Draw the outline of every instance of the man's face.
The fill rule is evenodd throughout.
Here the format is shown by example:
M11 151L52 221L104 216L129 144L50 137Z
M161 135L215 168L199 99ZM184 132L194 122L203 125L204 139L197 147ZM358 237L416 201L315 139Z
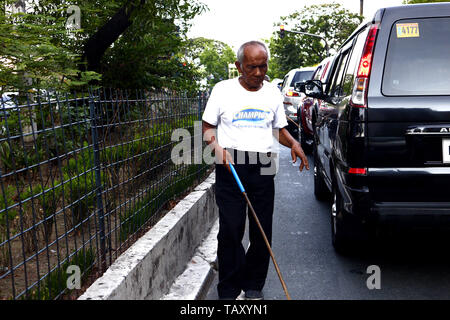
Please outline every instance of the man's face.
M260 88L266 74L268 66L267 62L268 58L267 54L263 47L259 45L250 45L245 48L243 61L242 63L236 62L235 64L241 74L242 85L248 90L257 90Z

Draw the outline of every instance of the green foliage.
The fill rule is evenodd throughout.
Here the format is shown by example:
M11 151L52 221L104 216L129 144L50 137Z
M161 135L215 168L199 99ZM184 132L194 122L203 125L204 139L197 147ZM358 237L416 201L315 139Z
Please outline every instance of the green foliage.
M95 208L96 194L96 182L94 172L92 171L76 177L71 177L64 173L64 180L67 181L64 186L64 192L67 203L71 203L71 211L73 215L73 225L76 225L82 222Z
M9 114L0 118L0 166L5 172L9 172L14 169L18 170L27 166L38 163L46 157L51 158L71 151L81 146L81 141L86 140L90 129L90 125L85 107L62 103L57 107L44 103L31 112L26 107L19 110L9 110ZM34 132L48 129L47 131L37 134L36 144L24 147L21 136L25 131L28 136L32 135L31 121L32 117L35 124ZM83 123L81 125L67 125L75 122Z
M14 203L14 199L16 192L16 188L12 185L8 185L4 187L4 193L0 191L0 227L2 227L6 228L6 221L8 220L11 225L11 221L15 218L18 213L19 212L15 209L4 210L8 207L12 206Z
M65 32L65 25L66 17L59 15L43 14L39 12L30 10L26 13L17 13L13 14L9 11L0 10L0 55L2 62L0 69L0 86L5 89L13 88L22 92L26 92L32 88L53 87L64 91L71 85L69 81L78 77L77 63L79 63L79 56L61 43L57 43L57 39L67 39L67 36L61 37ZM97 76L85 73L82 84ZM2 8L18 1L1 1ZM31 83L25 79L32 79ZM26 5L30 5L29 0Z
M293 13L288 16L280 17L281 22L276 23L275 27L284 24L286 30L305 32L323 36L327 40L331 53L337 49L362 21L362 17L349 11L336 2L331 4L313 5L302 9ZM286 31L285 36L282 40L276 31L268 42L271 54L268 75L272 78L283 78L286 73L295 68L310 66L315 65L326 57L325 43L321 39L305 35L301 35L290 33Z
M133 22L115 43L106 52L101 61L101 70L104 77L103 85L112 87L131 88L167 87L179 90L196 90L199 73L192 64L188 63L182 59L185 53L186 39L185 35L190 26L190 20L205 10L205 5L196 1L164 0L147 1L133 12L132 18Z
M39 291L37 288L26 295L22 296L22 299L41 300L54 300L59 294L67 289L67 280L70 275L67 273L67 269L71 264L79 267L82 275L81 279L81 283L84 282L92 271L92 266L95 261L95 254L92 248L83 248L64 263L50 273L40 284Z
M234 63L236 60L236 56L232 48L225 43L215 40L203 38L199 38L191 39L189 43L189 57L195 65L196 63L201 71L201 78L207 80L207 87L211 87L221 80L228 79L228 64Z
M186 33L191 25L191 20L206 9L205 5L197 1L171 0L96 0L42 0L40 1L27 1L27 13L5 14L5 10L0 10L0 55L2 58L0 68L0 91L15 89L25 92L32 88L50 87L61 90L73 89L94 82L105 86L127 88L169 87L185 90L195 90L199 72L191 65L183 66L177 57L183 56ZM99 66L94 68L87 64L86 53L86 46L100 31L103 40L113 33L115 27L121 28L115 19L118 17L125 28L106 41L111 44L106 51L100 49ZM66 23L72 15L66 11L72 4L80 7L81 29L75 30L66 30ZM0 6L9 5L17 1L11 0L1 0ZM26 79L32 79L32 83L27 83ZM95 46L101 41L94 41Z
M12 222L19 212L15 209L10 209L6 210L6 208L14 204L13 198L16 193L16 189L13 185L4 186L3 193L0 189L0 243L4 242L7 238L7 229L9 225L10 232L13 232L12 227ZM9 267L9 257L10 253L8 245L2 245L0 248L0 275L4 269L4 268Z
M36 163L38 155L36 152L30 152L25 150L18 140L11 143L7 141L2 141L0 144L0 160L3 172L9 172L15 169L17 170L24 168L28 164ZM39 152L43 152L40 149Z
M134 206L123 213L120 214L120 233L119 237L121 242L125 241L128 237L134 233L142 226L148 221L157 208L157 200L160 189L153 189L134 204Z
M181 177L171 184L167 186L160 184L155 185L140 199L129 209L124 213L120 215L120 239L123 241L140 229L144 225L148 222L151 217L169 201L188 189L198 178L197 172L201 177L206 171L207 167L203 165L199 169L199 165L189 165L184 169Z
M80 174L90 169L94 166L93 156L93 152L87 142L85 141L82 148L78 153L68 160L67 165L63 167L63 172L71 176L75 176Z
M0 121L0 146L0 164L1 168L4 172L8 172L14 169L18 170L25 167L27 164L30 165L37 162L38 157L43 155L43 150L25 150L21 138L22 132L28 130L31 134L31 129L30 125L31 123L28 111L24 111L10 110L8 114L2 117Z
M26 115L25 107L19 112L11 111L7 118L0 118L0 153L2 172L13 173L12 178L2 179L4 191L0 193L0 243L23 230L25 253L33 253L56 238L54 227L63 223L65 229L71 237L78 237L89 222L81 222L95 210L97 200L96 175L90 123L85 104L81 108L66 101L57 105L43 104L35 107L34 114ZM188 188L198 176L195 170L198 166L181 167L180 171L173 171L174 164L170 161L170 150L174 144L171 140L172 132L177 128L186 128L192 133L198 116L184 114L196 109L196 95L170 96L167 100L162 94L152 96L152 106L122 103L106 117L103 113L99 118L100 125L98 129L99 136L101 171L100 177L102 186L109 191L102 194L106 215L105 220L115 217L111 214L116 207L115 190L121 193L119 207L129 209L119 217L121 222L120 236L121 240L134 233L171 199ZM36 286L23 296L28 299L53 299L65 288L67 277L65 273L68 264L83 264L76 255L70 262L62 264L40 283L39 293ZM21 135L24 125L29 125L32 118L39 133L35 141L24 146ZM0 249L0 272L10 265L9 255L17 255L17 247L9 253L9 245L2 245ZM104 104L99 112L107 113L111 111ZM30 165L34 166L18 173L13 171ZM55 267L55 261L51 260L49 267ZM5 231L8 218L9 234ZM152 190L142 195L141 190ZM88 256L85 261L94 261ZM37 280L33 274L31 282ZM110 115L118 110L120 114ZM15 208L5 210L10 205Z
M85 142L82 150L75 156L69 160L67 165L63 167L64 192L66 203L71 203L71 211L73 215L73 225L77 225L83 221L95 207L96 195L96 182L95 178L93 152L88 147L87 141ZM104 174L102 173L100 177L104 179Z

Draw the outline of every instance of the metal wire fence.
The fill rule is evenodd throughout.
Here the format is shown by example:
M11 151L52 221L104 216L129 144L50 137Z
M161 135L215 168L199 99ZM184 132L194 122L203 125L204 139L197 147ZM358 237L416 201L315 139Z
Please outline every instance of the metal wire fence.
M83 282L102 273L136 238L157 221L175 198L203 179L210 167L203 162L176 164L171 160L171 151L177 142L171 139L173 130L184 127L192 136L191 146L195 139L194 124L202 114L207 98L205 94L190 95L167 91L95 89L85 93L30 95L20 103L2 102L0 110L0 299L51 299L66 298L75 292L68 289L69 266L77 266Z

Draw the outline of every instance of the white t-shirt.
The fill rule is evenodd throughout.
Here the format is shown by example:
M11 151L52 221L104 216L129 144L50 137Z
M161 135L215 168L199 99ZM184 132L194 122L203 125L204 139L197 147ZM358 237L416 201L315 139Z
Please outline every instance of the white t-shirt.
M262 88L257 91L248 91L240 84L237 78L222 81L216 84L212 91L206 106L202 119L206 122L217 127L217 136L218 144L224 148L230 148L245 151L261 152L265 153L274 151L272 146L274 143L272 129L279 129L287 126L287 122L283 104L283 99L280 91L277 86L268 82L264 81Z

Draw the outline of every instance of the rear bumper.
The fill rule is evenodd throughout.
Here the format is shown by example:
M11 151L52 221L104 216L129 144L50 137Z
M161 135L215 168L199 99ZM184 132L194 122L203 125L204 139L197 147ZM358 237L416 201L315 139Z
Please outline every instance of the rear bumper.
M344 198L344 210L361 220L371 223L378 223L382 224L397 223L408 225L426 226L437 226L450 227L450 194L447 188L441 189L443 181L449 181L449 168L438 168L414 170L408 169L409 173L415 172L413 175L407 175L406 184L397 185L399 175L403 178L406 177L399 172L405 173L406 170L389 170L390 175L383 169L383 185L376 185L377 189L383 187L386 192L374 191L371 183L371 174L374 174L374 170L369 168L367 176L356 177L345 173L341 173L341 194ZM424 179L431 182L427 183L429 191L425 193L423 183ZM375 176L379 179L380 171L375 170Z
M371 208L371 213L377 220L377 222L384 224L399 224L412 225L424 227L435 226L450 227L450 202L437 203L415 202L411 202L407 203L403 202L394 203L390 202L376 202Z

